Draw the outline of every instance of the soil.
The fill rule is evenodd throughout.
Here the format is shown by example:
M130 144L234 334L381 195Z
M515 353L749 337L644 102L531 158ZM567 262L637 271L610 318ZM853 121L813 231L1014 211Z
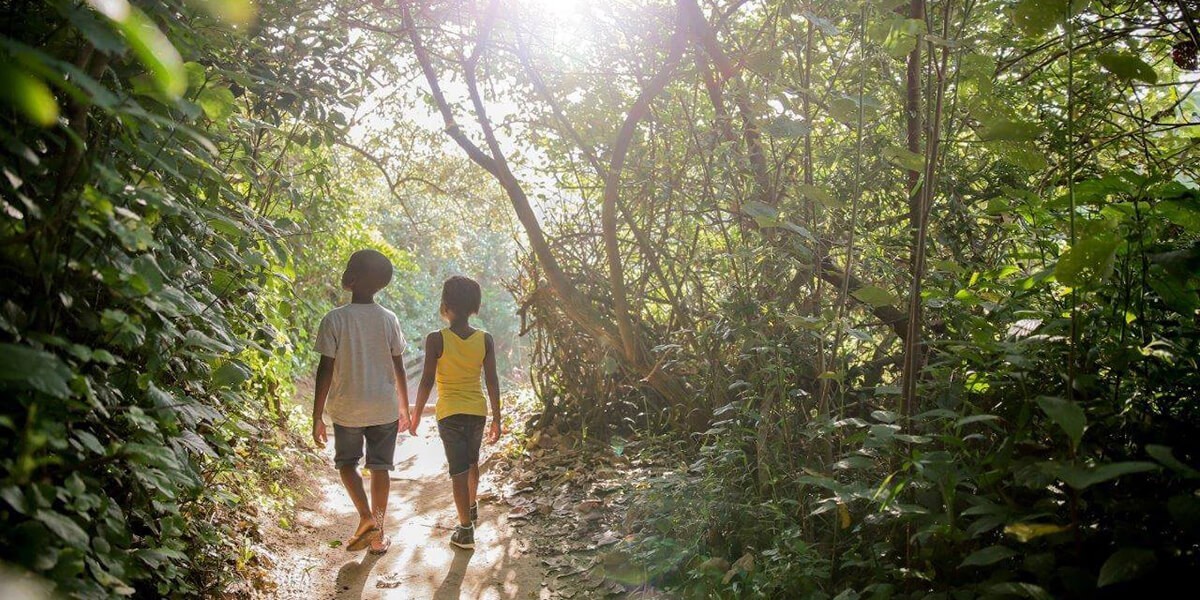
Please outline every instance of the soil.
M325 462L312 467L310 473L298 474L295 485L303 491L288 529L276 528L271 545L275 560L272 577L277 587L269 597L288 599L459 599L522 599L546 597L540 560L528 552L527 543L519 540L508 522L508 506L480 502L475 551L451 548L448 541L456 519L444 457L432 414L424 416L417 436L401 435L396 449L395 470L391 472L391 496L386 530L393 540L390 550L380 557L364 551L348 552L344 545L358 521L356 513L332 466L332 441L321 454ZM490 462L485 451L482 469L486 472ZM481 496L487 492L487 484L481 483Z

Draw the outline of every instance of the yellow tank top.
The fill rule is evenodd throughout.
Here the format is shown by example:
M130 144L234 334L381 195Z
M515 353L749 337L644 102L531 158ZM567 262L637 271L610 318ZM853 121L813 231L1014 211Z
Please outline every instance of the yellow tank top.
M482 389L481 378L482 368L486 352L485 332L477 330L465 339L461 338L448 327L441 331L443 343L442 353L437 362L436 379L438 395L435 407L435 415L438 420L451 415L460 414L487 416L487 408Z

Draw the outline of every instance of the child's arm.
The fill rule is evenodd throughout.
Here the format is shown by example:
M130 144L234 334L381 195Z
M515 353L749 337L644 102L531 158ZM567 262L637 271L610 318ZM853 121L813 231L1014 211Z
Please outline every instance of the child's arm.
M327 441L326 427L323 421L323 413L332 382L333 370L335 359L328 356L322 356L316 371L315 393L313 411L313 417L312 436L315 443L323 448Z
M403 355L396 355L392 357L393 364L397 379L399 402L399 409L400 419L398 425L399 430L404 431L409 429L410 416L409 411L408 383Z
M436 376L437 362L443 350L443 340L440 332L433 332L428 335L425 341L425 355L422 376L418 387L416 405L414 411L410 417L410 434L415 435L422 414L433 388Z
M487 435L488 443L495 443L501 435L501 414L499 381L497 373L496 358L493 339L490 333L485 335L485 343L484 374L489 400L492 419Z

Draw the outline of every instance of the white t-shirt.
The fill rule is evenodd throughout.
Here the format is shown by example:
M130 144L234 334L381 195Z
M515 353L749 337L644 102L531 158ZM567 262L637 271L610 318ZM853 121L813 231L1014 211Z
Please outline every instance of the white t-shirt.
M335 359L332 383L326 406L326 412L335 424L351 427L363 427L389 423L397 420L399 416L397 385L392 356L403 356L406 343L397 318L393 312L377 304L356 304L350 303L331 310L321 321L316 340L316 349L320 354Z

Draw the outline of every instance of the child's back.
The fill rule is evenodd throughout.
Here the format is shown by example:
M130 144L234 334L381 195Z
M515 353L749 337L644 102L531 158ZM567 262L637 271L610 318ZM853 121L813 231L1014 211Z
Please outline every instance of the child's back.
M497 375L494 342L488 333L470 327L469 318L478 313L481 301L481 289L477 282L462 276L449 277L443 285L441 313L450 326L427 335L425 363L418 391L417 406L410 422L410 432L415 435L423 409L436 382L438 393L436 408L437 428L445 451L459 523L449 542L454 546L469 549L474 547L474 523L478 517L476 498L479 474L478 464L480 447L490 406L492 420L487 436L489 443L496 441L501 434L499 381ZM487 398L485 402L480 376L487 384Z
M409 426L407 386L403 356L405 342L395 313L375 303L374 296L392 280L393 268L386 256L374 250L361 250L351 255L341 279L342 288L351 292L351 303L331 310L320 322L315 349L322 355L316 373L312 439L324 448L328 436L323 419L327 411L334 425L334 463L360 518L358 526L346 545L347 550L360 550L369 546L373 553L386 553L391 538L383 534L397 434ZM358 468L359 460L365 456L371 475L371 495L368 499Z
M376 303L350 303L331 310L321 321L316 342L316 350L322 355L335 359L333 377L326 410L334 424L353 427L364 427L396 421L399 415L397 399L396 378L392 357L402 355L406 344L396 316L393 312Z
M486 417L488 412L481 384L481 375L486 354L486 332L477 329L464 338L447 326L439 332L442 338L442 352L437 361L436 380L438 400L435 406L435 416L439 420L455 414L475 415Z

